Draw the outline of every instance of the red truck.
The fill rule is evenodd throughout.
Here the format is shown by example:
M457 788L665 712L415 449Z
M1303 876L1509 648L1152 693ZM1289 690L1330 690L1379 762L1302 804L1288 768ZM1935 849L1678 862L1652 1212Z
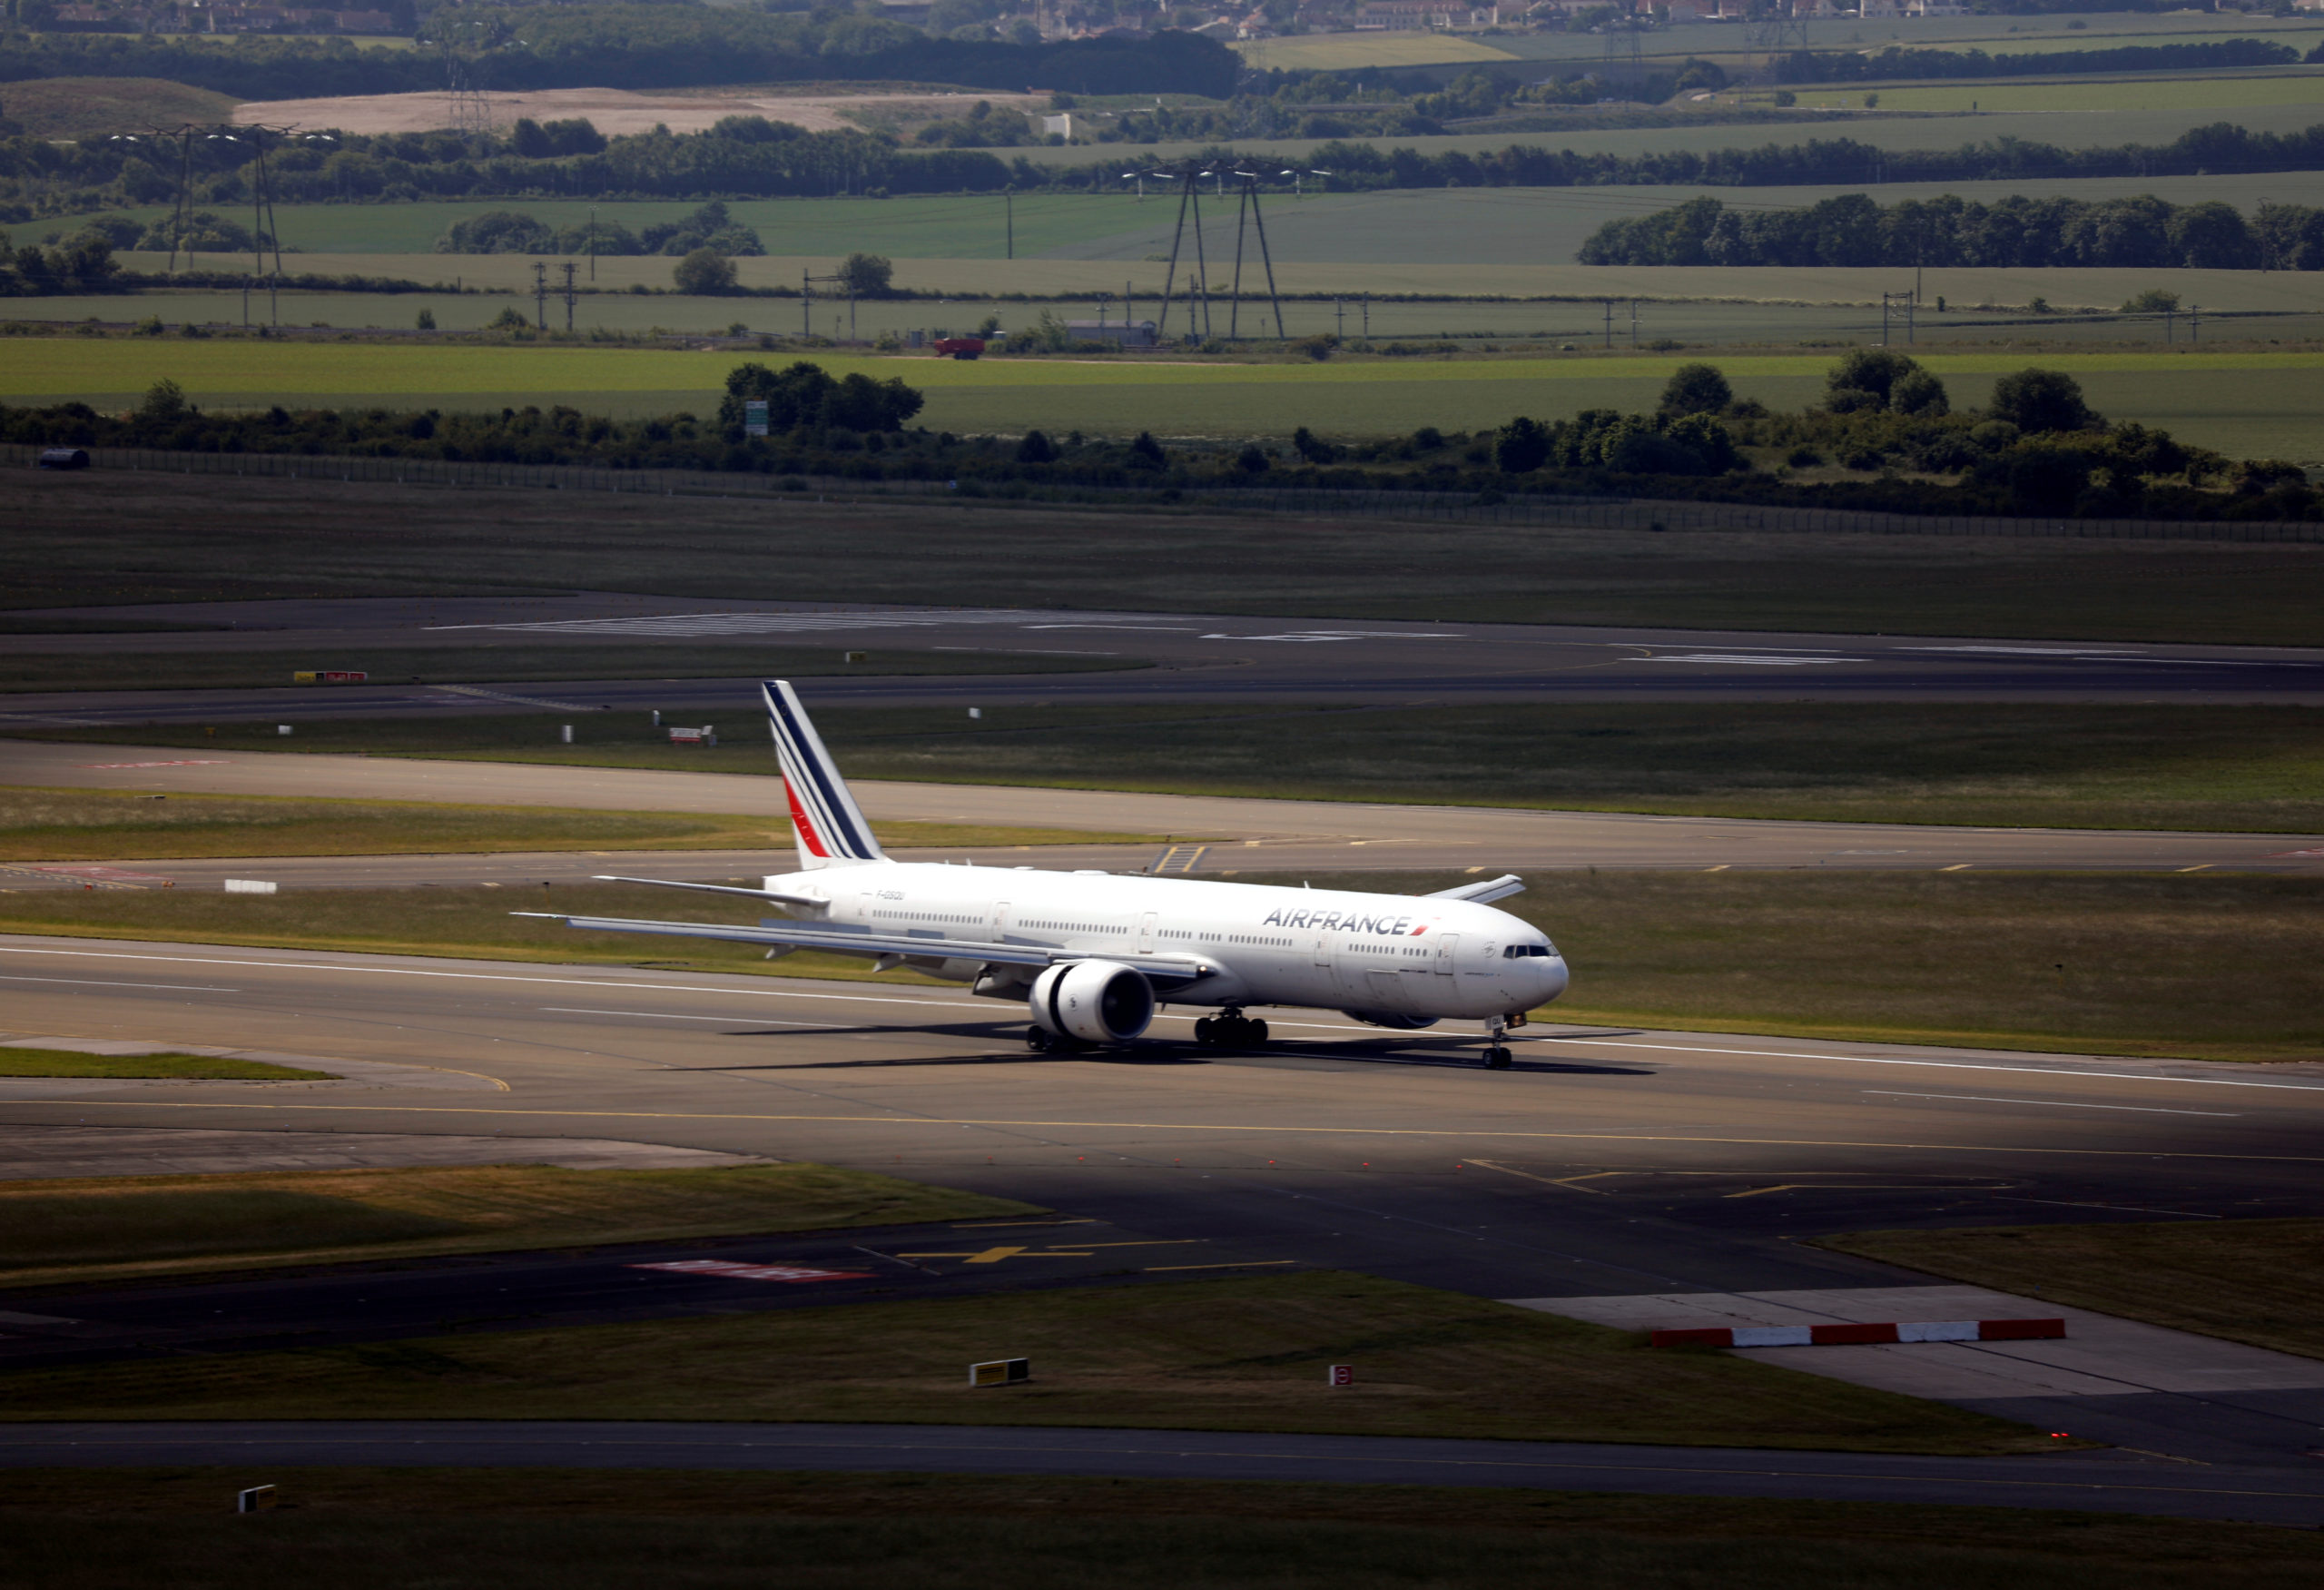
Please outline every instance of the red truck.
M936 340L933 344L936 356L971 360L980 357L985 350L986 344L983 339L976 337L953 337Z

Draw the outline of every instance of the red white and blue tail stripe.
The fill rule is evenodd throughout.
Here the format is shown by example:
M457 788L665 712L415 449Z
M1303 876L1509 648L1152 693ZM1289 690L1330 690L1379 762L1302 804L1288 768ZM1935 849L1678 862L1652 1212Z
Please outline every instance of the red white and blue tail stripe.
M884 855L825 747L788 681L765 680L762 686L783 779L802 869L808 870L886 861Z

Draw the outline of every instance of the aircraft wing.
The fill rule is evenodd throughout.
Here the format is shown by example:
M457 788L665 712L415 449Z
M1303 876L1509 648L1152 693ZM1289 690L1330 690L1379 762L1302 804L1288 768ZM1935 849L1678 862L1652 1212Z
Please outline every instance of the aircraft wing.
M1434 892L1424 897L1451 899L1477 904L1488 904L1523 892L1525 886L1521 879L1514 874L1504 874L1499 877Z
M731 885L678 882L596 874L592 880L695 891L742 896L787 905L817 906L827 904L828 901L822 897Z
M1064 962L1099 960L1127 965L1164 983L1188 983L1219 969L1194 956L1078 952L1036 944L995 943L909 933L880 933L819 923L778 922L756 926L597 917L552 913L511 913L516 915L558 921L574 929L695 937L880 958L960 959L994 964L1043 968Z

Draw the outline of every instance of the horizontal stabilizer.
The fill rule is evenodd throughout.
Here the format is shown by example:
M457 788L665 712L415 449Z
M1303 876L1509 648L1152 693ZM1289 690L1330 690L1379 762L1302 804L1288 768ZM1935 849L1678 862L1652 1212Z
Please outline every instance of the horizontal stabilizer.
M827 904L826 899L808 895L737 886L597 874L591 880L695 891L741 896L786 905L816 906Z
M1525 884L1516 874L1504 874L1500 877L1434 892L1424 897L1450 899L1476 904L1488 904L1523 892Z

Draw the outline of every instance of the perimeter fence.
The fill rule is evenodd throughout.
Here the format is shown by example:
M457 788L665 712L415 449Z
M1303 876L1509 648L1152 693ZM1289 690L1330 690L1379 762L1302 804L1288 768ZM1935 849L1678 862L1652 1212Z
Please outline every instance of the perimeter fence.
M481 489L557 489L692 498L847 500L937 498L1064 508L1107 506L1502 525L1542 528L1839 534L2279 543L2324 543L2324 523L2263 519L2189 520L1915 514L1852 509L1489 491L1337 489L1300 487L1119 488L1019 481L883 479L674 469L638 469L392 458L92 448L87 450L92 469L212 477L244 477ZM33 467L42 448L0 444L0 466Z

